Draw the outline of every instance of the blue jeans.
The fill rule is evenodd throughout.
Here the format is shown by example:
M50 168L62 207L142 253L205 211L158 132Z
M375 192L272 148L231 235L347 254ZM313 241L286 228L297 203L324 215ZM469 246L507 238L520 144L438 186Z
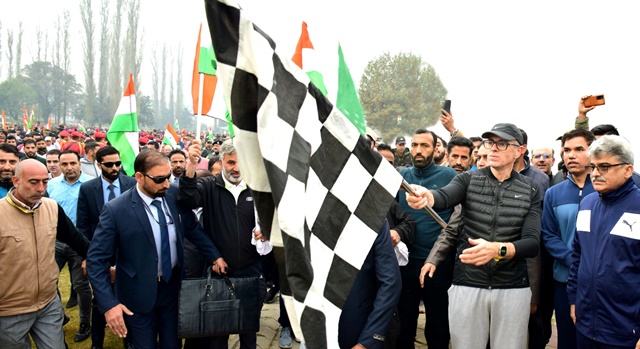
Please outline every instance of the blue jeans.
M29 338L30 335L38 349L60 349L65 348L64 335L62 326L64 315L60 299L57 295L48 305L38 311L10 316L0 317L0 348L5 349L31 349L31 344Z

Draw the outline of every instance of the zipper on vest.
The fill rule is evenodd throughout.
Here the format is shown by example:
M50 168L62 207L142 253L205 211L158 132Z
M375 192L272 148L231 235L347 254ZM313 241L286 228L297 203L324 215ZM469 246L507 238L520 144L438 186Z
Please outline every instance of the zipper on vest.
M38 243L37 232L35 220L35 212L30 213L32 216L34 240L35 245L36 257L36 279L37 277L36 284L37 292L35 302L38 307L39 307L38 300L39 300L40 292L40 279L39 281L40 273L39 267L40 261L39 256Z

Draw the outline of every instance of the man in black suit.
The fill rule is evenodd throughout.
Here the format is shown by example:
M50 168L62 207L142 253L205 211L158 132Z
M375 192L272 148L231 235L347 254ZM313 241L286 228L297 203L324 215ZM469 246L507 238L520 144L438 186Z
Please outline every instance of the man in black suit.
M364 349L383 348L386 334L400 295L402 285L399 267L394 250L389 229L389 223L385 220L371 249L364 262L342 309L339 325L338 340L341 348L357 348Z
M136 158L134 164L136 187L105 204L89 249L87 267L90 279L99 308L103 311L108 325L117 336L124 337L130 334L133 345L136 349L176 349L182 346L177 334L178 320L178 296L184 264L183 240L186 235L199 249L207 262L213 265L225 263L220 253L199 225L191 211L178 206L176 200L177 190L169 185L170 163L166 156L154 150L144 150ZM115 286L111 288L110 261L116 256Z
M81 185L79 193L77 209L77 228L87 239L91 240L93 236L99 221L100 214L105 203L117 197L121 194L134 187L136 183L136 179L124 175L120 176L121 163L119 151L115 148L110 146L105 146L97 151L95 155L96 161L101 170L101 176L88 181ZM98 307L94 296L93 303L91 336L92 342L92 349L100 349L103 347L104 335L104 330L106 323L105 319ZM125 349L130 347L129 341L125 338ZM115 268L111 266L112 272L115 272Z

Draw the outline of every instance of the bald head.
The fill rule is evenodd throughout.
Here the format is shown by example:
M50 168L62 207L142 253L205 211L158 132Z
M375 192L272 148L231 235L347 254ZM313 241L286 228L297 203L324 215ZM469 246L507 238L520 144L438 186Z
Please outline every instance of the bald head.
M48 172L45 165L34 159L26 159L19 163L15 169L15 174L12 179L15 189L15 197L21 202L29 206L33 206L41 200L45 193L48 182L49 181Z
M543 172L549 175L552 173L552 169L555 162L554 153L553 149L549 147L538 147L532 152L531 163L533 166L539 169Z

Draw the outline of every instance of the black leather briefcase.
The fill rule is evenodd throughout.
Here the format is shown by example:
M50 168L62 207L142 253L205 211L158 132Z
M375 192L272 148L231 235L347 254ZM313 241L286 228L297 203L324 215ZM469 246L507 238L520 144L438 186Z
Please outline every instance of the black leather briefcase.
M258 332L260 327L260 313L262 305L262 299L260 299L260 283L265 281L260 277L243 277L239 278L219 277L213 277L210 268L206 277L183 280L180 291L179 302L178 334L180 338L188 338Z

